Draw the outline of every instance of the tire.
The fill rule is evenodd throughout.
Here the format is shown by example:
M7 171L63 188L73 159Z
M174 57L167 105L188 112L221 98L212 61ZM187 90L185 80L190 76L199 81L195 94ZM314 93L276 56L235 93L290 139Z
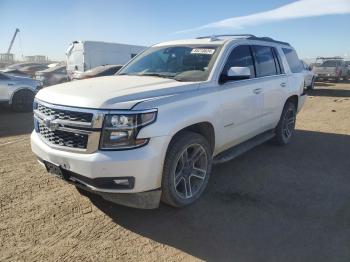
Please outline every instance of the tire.
M16 92L13 97L11 106L14 111L19 112L28 112L32 111L33 107L34 95L34 93L28 90L21 90L17 92Z
M212 163L212 151L208 142L202 135L195 133L186 131L175 136L168 149L164 163L162 182L162 192L161 201L174 207L183 207L193 203L200 197L207 185L211 171Z
M296 104L290 101L287 101L282 112L280 120L276 128L274 140L275 144L281 145L285 145L289 143L293 136L295 128L296 116Z
M310 86L307 87L308 90L314 90L315 80L315 78L312 78L312 80Z

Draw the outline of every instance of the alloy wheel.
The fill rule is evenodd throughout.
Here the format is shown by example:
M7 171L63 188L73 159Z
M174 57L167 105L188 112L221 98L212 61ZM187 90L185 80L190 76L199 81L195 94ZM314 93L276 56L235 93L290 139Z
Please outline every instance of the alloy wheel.
M177 161L174 177L174 184L175 190L178 196L184 199L189 199L196 195L200 190L204 183L205 179L207 175L208 167L207 154L203 146L199 144L193 144L186 147L180 155Z

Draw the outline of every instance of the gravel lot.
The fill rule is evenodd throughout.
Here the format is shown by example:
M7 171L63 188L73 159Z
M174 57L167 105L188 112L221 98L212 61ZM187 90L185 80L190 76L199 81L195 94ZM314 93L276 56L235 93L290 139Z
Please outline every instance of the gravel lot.
M74 187L48 175L36 161L30 150L29 135L32 128L32 114L17 114L2 110L0 119L0 261L156 261L163 260L256 261L350 261L350 84L318 83L316 90L312 91L302 111L298 116L296 136L290 145L283 147L264 144L232 161L214 167L208 188L198 202L186 209L176 209L163 205L158 210L138 210L115 205L90 194L83 196Z

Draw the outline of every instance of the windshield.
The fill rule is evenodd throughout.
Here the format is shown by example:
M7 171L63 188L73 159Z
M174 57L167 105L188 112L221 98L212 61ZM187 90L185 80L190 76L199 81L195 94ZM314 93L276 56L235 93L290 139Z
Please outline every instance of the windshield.
M137 57L118 73L118 75L128 75L151 76L170 78L179 81L205 81L208 77L219 52L220 46L187 45L189 46L177 46L155 47L151 47Z
M321 66L322 67L336 67L337 65L337 60L329 60L324 62L323 62Z

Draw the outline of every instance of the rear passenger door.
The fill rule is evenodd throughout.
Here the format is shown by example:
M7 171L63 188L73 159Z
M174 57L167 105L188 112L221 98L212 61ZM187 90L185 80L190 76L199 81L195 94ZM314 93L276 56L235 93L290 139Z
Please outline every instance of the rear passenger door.
M252 46L254 55L256 70L256 74L262 89L263 102L261 118L261 122L262 132L276 127L280 118L280 117L288 91L288 79L285 73L280 56L276 47L257 45Z

